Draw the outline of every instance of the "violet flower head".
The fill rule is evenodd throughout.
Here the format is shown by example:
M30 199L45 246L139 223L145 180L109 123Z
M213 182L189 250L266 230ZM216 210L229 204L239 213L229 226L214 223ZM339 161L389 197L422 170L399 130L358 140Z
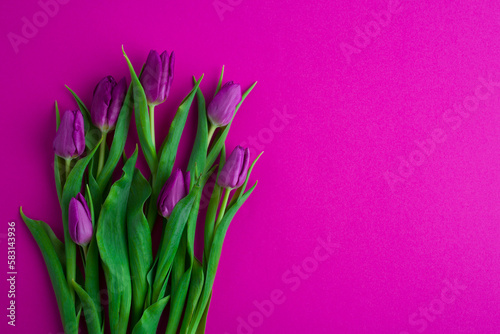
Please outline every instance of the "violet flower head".
M207 110L207 114L210 121L214 126L219 127L227 125L231 120L234 115L236 107L241 100L241 88L239 84L235 84L231 81L223 85L219 92L215 95L213 99L210 103Z
M125 98L127 86L125 78L122 78L117 84L112 76L107 76L98 83L94 91L91 109L91 116L93 124L103 132L107 132L115 127L117 119Z
M180 169L176 169L168 179L161 191L158 197L158 210L163 217L168 218L172 212L176 204L189 193L190 181L190 172L183 173Z
M145 92L148 104L157 105L163 103L168 97L173 79L174 71L175 56L173 51L169 56L165 50L160 56L156 50L151 50L149 54L142 74L140 80Z
M85 148L84 122L82 114L78 110L74 111L68 110L63 115L53 143L53 147L55 154L65 159L71 159L81 155L84 152Z
M77 197L72 198L70 201L68 211L68 227L70 236L73 241L77 244L81 246L85 246L91 241L93 233L93 229L91 215L86 201L82 194L78 193Z
M247 176L248 171L249 167L250 153L249 148L245 149L238 145L232 152L226 161L220 173L219 177L217 181L218 185L222 187L231 189L238 188L243 185Z

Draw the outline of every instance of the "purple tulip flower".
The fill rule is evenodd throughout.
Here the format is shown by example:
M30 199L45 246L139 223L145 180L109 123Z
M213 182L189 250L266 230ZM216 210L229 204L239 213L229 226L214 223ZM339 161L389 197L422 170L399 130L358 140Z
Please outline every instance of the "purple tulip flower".
M68 212L68 223L69 233L72 240L77 244L81 246L85 246L91 241L93 233L93 229L91 215L86 201L82 194L78 193L77 197L75 197L70 200Z
M217 181L218 185L222 187L231 189L238 188L244 183L248 173L249 165L250 153L249 148L245 149L238 145L232 152L226 161L220 173L219 177Z
M165 50L160 56L156 50L151 50L149 54L142 74L140 80L145 92L148 104L157 105L163 103L168 97L171 85L173 80L175 56L173 51L169 56Z
M157 203L159 212L163 217L168 218L172 212L176 204L189 193L190 181L190 172L183 173L180 169L176 169L168 179L161 191L159 195Z
M219 127L229 124L234 115L236 107L241 100L241 86L232 82L227 82L214 97L208 107L207 112L208 117L210 121L214 126Z
M85 147L84 122L82 114L78 111L67 111L63 114L59 128L57 132L53 143L53 147L55 154L65 159L72 159L84 153Z
M112 76L107 76L98 83L94 91L91 109L91 116L93 124L103 132L106 132L114 128L120 111L124 101L127 89L127 86L125 78L121 79L117 84Z

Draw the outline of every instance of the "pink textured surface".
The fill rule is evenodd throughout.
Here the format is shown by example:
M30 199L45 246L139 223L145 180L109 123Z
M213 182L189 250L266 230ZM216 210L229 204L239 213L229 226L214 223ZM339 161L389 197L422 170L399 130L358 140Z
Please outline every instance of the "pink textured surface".
M41 254L17 212L21 204L29 216L47 221L61 237L62 229L52 174L52 146L55 119L52 102L57 98L63 110L76 107L64 85L69 85L89 104L94 86L104 75L129 76L120 48L123 43L136 68L142 65L150 48L176 51L175 81L169 101L156 110L158 139L163 141L175 108L191 87L191 76L206 73L202 86L208 96L213 92L221 64L226 64L226 77L248 87L254 79L260 81L237 116L228 140L228 149L242 143L265 153L251 177L259 182L256 192L236 216L226 239L209 314L207 333L497 333L500 326L500 177L500 2L492 0L453 2L441 0L425 1L328 1L313 2L224 0L216 1L68 1L15 51L8 38L10 32L22 35L23 17L33 23L33 15L42 10L36 0L0 2L2 80L0 124L2 149L1 226L1 329L12 333L59 333L62 329L53 292ZM17 223L16 328L7 326L6 237L8 220ZM187 148L197 122L192 113L182 147ZM376 14L388 8L393 12L390 17ZM132 126L131 138L138 136Z

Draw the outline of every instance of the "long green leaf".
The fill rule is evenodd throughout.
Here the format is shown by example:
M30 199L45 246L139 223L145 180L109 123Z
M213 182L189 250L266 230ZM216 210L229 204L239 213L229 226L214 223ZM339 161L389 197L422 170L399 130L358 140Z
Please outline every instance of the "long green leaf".
M204 274L202 265L195 259L193 265L191 282L190 282L188 298L186 304L186 308L183 319L181 328L180 333L183 334L187 333L188 327L202 291L204 280Z
M256 187L257 183L248 191L231 207L227 210L218 227L215 232L213 242L211 246L204 285L202 295L196 309L190 328L190 333L194 334L199 324L209 300L211 293L222 250L222 247L226 233L230 223L234 216Z
M187 296L193 265L195 261L194 252L194 242L196 226L202 193L205 184L211 172L209 172L200 179L198 184L191 190L196 193L196 196L188 219L186 228L181 241L182 247L180 246L174 260L173 275L182 270L180 277L172 279L172 287L173 291L169 319L166 334L173 334L177 333L180 320ZM189 264L187 269L184 273L185 253L187 251ZM184 239L184 245L182 242Z
M96 237L96 233L93 233L93 236L87 250L87 253L85 265L85 288L86 292L92 300L97 312L97 319L99 324L102 324L100 296L99 267L99 255ZM86 189L86 200L90 209L94 232L97 230L97 224L95 220L96 215L95 214L93 196L92 198L89 186L87 184Z
M54 176L56 187L57 194L59 202L61 201L62 191L61 171L61 164L62 166L61 159L56 155L54 155Z
M76 246L70 237L68 227L68 209L70 200L81 191L83 175L88 164L97 150L97 145L88 155L77 162L71 171L64 185L61 204L62 216L64 232L64 239L66 258L66 277L71 293L73 299L74 297L71 281L76 280Z
M62 189L61 173L60 169L61 163L60 158L56 155L54 155L54 175L57 193L59 202L61 201ZM60 122L60 117L57 100L55 102L56 124L56 132L59 128Z
M133 98L135 113L135 119L137 128L138 136L142 151L152 174L155 174L157 169L158 163L155 147L151 137L149 116L146 96L143 88L131 63L122 46L122 50L130 71L132 81L131 83L133 94Z
M194 313L192 322L190 323L188 333L195 334L199 326L204 326L200 321L206 318L206 312L208 312L208 305L211 299L212 289L221 254L223 244L228 227L234 216L253 191L257 185L257 181L252 188L241 196L233 205L229 206L216 230L210 248L209 255L204 257L207 261L206 266L204 263L205 279L202 295ZM242 189L245 189L255 164L260 156L252 163L249 169Z
M214 96L218 93L222 85L223 78L224 74L224 68L225 68L223 64L221 71L220 77L218 83L218 84L215 91Z
M60 262L62 266L63 270L65 270L66 264L66 257L64 245L57 237L52 230L49 225L45 223L40 221L40 225L45 231L53 247Z
M172 213L165 226L163 234L163 239L158 254L158 260L157 269L153 285L152 301L155 302L163 297L160 293L166 282L167 276L170 272L174 257L176 253L193 204L195 197L195 192L192 192L177 203Z
M156 333L159 321L162 313L164 309L170 298L170 296L166 296L147 308L139 321L133 329L132 334L147 334Z
M149 203L148 212L147 216L150 228L152 231L157 215L156 201L161 189L171 173L175 160L181 136L183 132L189 111L196 92L203 78L203 74L188 95L182 101L171 124L169 131L164 143L162 145L157 171L153 180L153 194Z
M80 299L82 303L88 330L89 334L98 334L102 333L102 329L100 323L99 317L99 312L94 302L87 292L77 283L74 281L72 281L72 285L75 291Z
M101 189L101 188L92 174L93 173L88 173L88 186L90 190L90 193L92 197L94 205L95 217L99 218L100 210L102 205L103 199L102 200L104 189Z
M205 308L205 310L203 313L202 318L199 324L198 323L198 327L196 330L196 334L204 334L205 332L206 325L208 313L211 299L212 293L209 298L209 300Z
M56 121L56 132L59 128L60 124L60 114L58 106L58 102L56 101L55 101L55 105Z
M101 172L97 178L97 182L100 188L104 189L107 185L116 166L124 150L125 145L129 129L131 118L133 105L132 94L132 83L128 89L119 115L117 121L113 136L113 140L111 146L108 157Z
M148 182L136 167L134 174L127 205L127 226L130 268L132 280L132 298L131 325L132 329L142 315L148 288L147 275L152 266L153 260L151 234L146 217L143 212L143 207L145 202L149 197L151 193L151 188Z
M61 263L57 255L49 236L47 234L47 228L43 226L45 223L41 221L36 221L31 219L24 215L21 207L20 209L20 213L24 221L37 243L42 253L52 283L60 313L65 333L78 334L78 325L75 307L71 293L68 287Z
M178 327L183 310L189 286L191 274L191 269L188 269L180 278L178 283L175 287L172 292L172 302L170 305L170 310L169 317L167 325L166 334L176 334L178 331Z
M91 119L90 112L83 102L75 92L67 86L66 87L70 92L73 96L82 114L84 121L84 127L86 136L85 139L87 148L91 150L94 148L100 136L100 130L93 126Z
M208 262L208 256L210 252L210 248L212 243L217 211L219 207L222 193L222 188L217 184L217 180L226 160L226 153L225 146L223 146L220 155L219 168L216 177L214 187L208 206L206 214L205 225L204 241L203 264L205 270Z
M197 166L198 170L203 171L205 167L205 164L208 147L208 128L206 110L205 99L201 90L198 86L196 93L198 108L198 118L197 131L191 154L187 169L189 171L193 174L195 166ZM194 76L193 79L196 83Z
M136 147L135 153L128 160L123 168L123 174L121 178L113 184L105 201L101 209L97 230L97 241L105 275L109 296L109 314L111 333L116 334L126 333L130 313L131 299L131 288L130 271L127 242L126 225L126 206L134 173L134 169L137 158L138 151Z

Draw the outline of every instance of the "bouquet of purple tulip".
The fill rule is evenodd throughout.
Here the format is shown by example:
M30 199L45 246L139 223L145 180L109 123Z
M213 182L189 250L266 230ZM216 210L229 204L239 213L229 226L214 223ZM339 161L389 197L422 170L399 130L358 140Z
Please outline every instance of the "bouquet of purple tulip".
M146 62L138 76L124 51L132 81L128 88L125 78L117 82L109 75L96 85L90 110L69 87L80 110L68 110L60 117L56 101L57 131L53 146L55 154L54 171L57 193L61 208L65 242L60 241L46 223L28 218L21 209L21 215L39 246L45 261L55 293L65 333L79 333L82 310L88 333L155 333L163 315L168 319L166 333L204 333L214 280L227 230L234 216L256 187L247 188L248 178L257 159L250 165L249 150L237 146L226 159L225 143L233 118L255 83L242 95L240 85L229 82L222 86L224 67L221 73L215 95L206 109L204 95L199 86L203 76L194 82L194 87L181 103L173 119L167 137L158 151L155 140L154 109L168 98L173 79L174 54L150 52ZM186 170L173 170L180 140L192 102L196 97L198 106L198 122L195 140ZM202 260L194 256L194 241L203 189L212 174L216 181L211 194L204 221L204 247ZM140 146L150 171L148 180L136 166L138 149L129 157L123 152L133 112ZM163 218L162 233L157 252L153 253L151 232L159 216ZM124 171L118 180L113 180L112 175L121 158ZM101 270L105 278L107 302L101 302L102 283L99 278Z

